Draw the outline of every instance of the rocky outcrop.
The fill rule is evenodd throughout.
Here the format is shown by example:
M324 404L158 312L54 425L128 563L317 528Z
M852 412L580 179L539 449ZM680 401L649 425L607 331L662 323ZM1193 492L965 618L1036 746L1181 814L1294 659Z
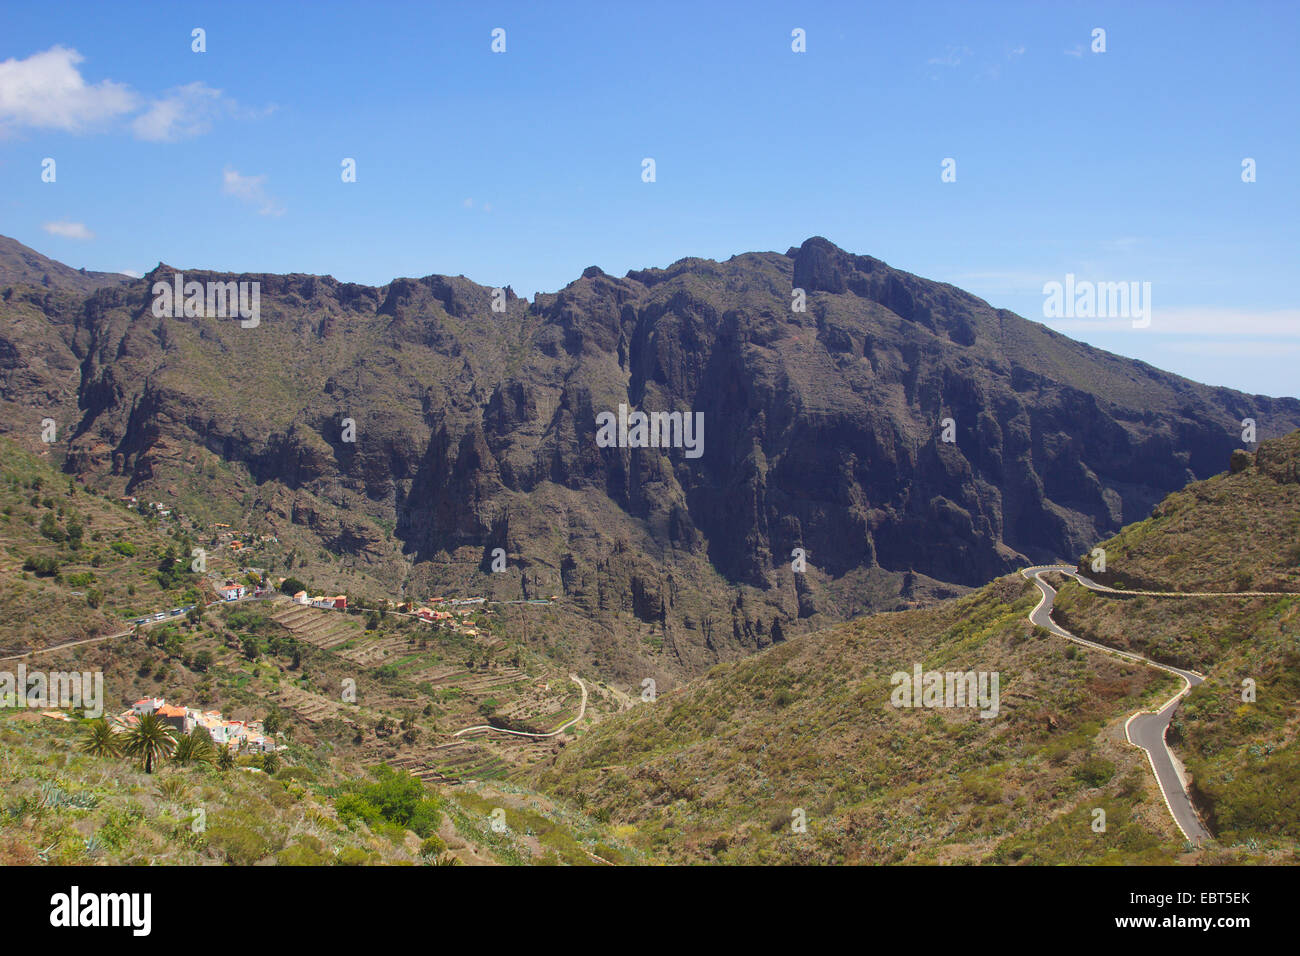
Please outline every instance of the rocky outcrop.
M490 573L490 549L501 546L530 593L559 588L591 615L624 614L650 629L685 670L781 639L801 620L923 600L940 582L976 586L1023 563L1078 555L1191 480L1220 471L1238 443L1241 419L1255 417L1263 438L1300 427L1300 402L1208 388L1073 341L945 284L930 282L815 237L786 253L753 253L718 262L694 258L613 278L594 266L560 291L529 302L460 277L400 278L379 289L340 283L329 277L186 273L187 278L260 281L262 321L254 330L217 318L154 318L150 283L170 270L81 297L24 285L0 291L0 402L29 430L36 402L69 427L66 468L149 487L196 467L176 449L212 454L248 480L239 491L312 533L329 551L370 561L386 549L436 581ZM596 416L620 407L701 417L704 437L698 457L681 447L603 447L596 442ZM1296 460L1269 457L1256 465L1281 480L1295 480ZM807 572L791 570L794 549L806 554ZM805 292L806 310L794 311L795 289Z

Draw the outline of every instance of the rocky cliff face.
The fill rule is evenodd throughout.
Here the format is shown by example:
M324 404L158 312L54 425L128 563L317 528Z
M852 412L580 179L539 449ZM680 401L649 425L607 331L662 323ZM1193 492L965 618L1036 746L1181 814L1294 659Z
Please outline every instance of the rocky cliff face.
M684 673L781 639L800 621L899 606L982 583L1025 562L1073 556L1124 524L1146 515L1166 493L1226 467L1244 417L1256 418L1262 438L1300 427L1300 403L1205 387L1073 341L947 285L928 281L814 238L785 253L748 253L723 262L692 259L615 278L592 266L570 286L529 303L505 291L506 312L492 312L493 291L462 278L399 279L378 290L314 276L223 276L186 271L186 278L261 282L261 323L249 330L230 318L154 318L150 288L175 270L161 266L143 280L80 296L23 286L0 290L0 392L7 430L30 438L45 415L65 424L68 470L135 488L230 473L230 501L280 533L301 532L354 567L376 571L375 590L470 587L557 592L589 617L631 622L591 647L643 626L633 649L606 648L606 661L632 673ZM596 416L620 407L699 416L703 424L702 454L690 458L682 448L601 447ZM511 573L492 575L491 554L503 547ZM795 548L806 553L807 573L791 570ZM806 311L792 310L794 288L806 295Z

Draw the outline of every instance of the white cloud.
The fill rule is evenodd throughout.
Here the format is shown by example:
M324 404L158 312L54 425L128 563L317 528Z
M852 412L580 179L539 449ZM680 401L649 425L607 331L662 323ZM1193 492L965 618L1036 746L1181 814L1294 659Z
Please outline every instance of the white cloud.
M138 139L153 142L174 142L199 136L211 130L214 120L226 116L249 120L267 115L275 108L247 109L218 90L198 81L173 88L160 95L145 97L123 84L105 80L93 85L86 81L77 66L86 59L76 50L57 45L23 60L11 59L0 62L0 134L11 128L56 129L74 133L99 132L116 126L129 114L136 114L128 126Z
M1063 51L1065 55L1080 58L1083 56L1084 50L1082 44L1078 44L1074 48Z
M80 222L59 221L44 223L42 228L48 233L63 238L87 241L94 239L94 235L85 224Z
M944 56L931 58L926 62L931 65L938 65L952 67L958 67L963 61L963 59L969 57L973 52L966 46L957 47L951 45Z
M143 273L132 270L121 270L119 274L133 278L138 279L143 277Z
M1026 48L1022 45L1013 49L1009 52L1008 56L1017 56L1022 55L1026 52Z
M1273 359L1280 354L1292 354L1300 351L1300 342L1252 341L1191 341L1166 343L1165 347L1170 350L1183 353L1242 358Z
M251 204L257 205L259 214L277 216L284 214L285 207L277 200L267 194L265 190L266 175L246 176L228 166L223 170L223 193L236 197Z
M1156 303L1151 306L1151 323L1149 327L1136 330L1146 335L1182 335L1205 336L1238 341L1249 338L1267 338L1300 342L1300 309L1249 310L1226 307L1161 307L1155 294ZM1110 331L1133 330L1131 319L1096 319L1040 320L1059 331Z
M11 58L0 63L0 126L18 126L80 132L94 129L138 108L139 98L128 86L107 80L89 85L76 67L85 58L75 50L57 45L46 51L34 54L22 60Z
M202 135L210 130L214 118L233 109L235 104L216 89L212 88L200 81L171 89L163 97L153 100L147 110L132 121L132 129L137 138L153 142L173 142Z

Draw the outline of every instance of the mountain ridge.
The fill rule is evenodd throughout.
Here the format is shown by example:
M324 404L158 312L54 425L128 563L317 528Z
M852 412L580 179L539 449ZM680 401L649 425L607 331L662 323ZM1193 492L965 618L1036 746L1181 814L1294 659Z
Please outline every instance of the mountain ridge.
M615 278L592 266L562 289L523 300L504 290L505 313L492 312L493 289L462 277L399 278L376 288L319 276L184 271L186 278L260 281L262 314L258 329L219 319L152 317L150 281L172 269L160 263L146 278L90 293L10 288L0 294L0 397L14 438L33 442L42 417L54 417L69 437L60 450L66 470L121 489L170 489L219 521L235 514L296 544L299 558L323 548L321 573L429 594L460 587L512 594L562 593L574 609L641 635L633 641L590 634L578 656L598 655L621 679L689 673L773 643L790 629L954 595L1027 563L1076 556L1085 545L1142 517L1167 493L1219 470L1239 443L1241 418L1255 417L1262 438L1300 427L1300 402L1207 387L1085 345L946 284L931 282L814 237L787 252L743 253L723 262L693 258ZM706 421L706 454L692 463L679 450L597 447L595 418L618 407L702 413ZM492 574L490 557L498 546L508 554L508 574ZM796 547L807 553L807 574L790 570ZM342 440L344 418L357 422L358 442ZM943 419L955 419L955 443L940 440ZM791 310L794 288L807 293L807 312Z
M88 293L98 288L122 284L131 281L132 277L120 273L89 271L85 269L75 269L61 262L48 258L14 239L0 235L0 286L24 282L48 288L57 288Z

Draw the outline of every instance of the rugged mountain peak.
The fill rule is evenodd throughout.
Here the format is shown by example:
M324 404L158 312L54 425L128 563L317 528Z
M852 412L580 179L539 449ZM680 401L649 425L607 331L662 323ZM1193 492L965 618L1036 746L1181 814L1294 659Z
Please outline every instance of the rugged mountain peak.
M794 275L794 286L810 293L821 291L841 294L847 290L846 276L853 274L852 257L823 237L812 237L805 241L799 248L795 256Z
M769 640L774 626L903 605L984 582L1021 564L1079 554L1187 482L1216 472L1238 444L1242 417L1256 418L1262 439L1300 426L1300 403L1207 388L1068 339L943 283L925 280L812 236L792 254L744 253L722 262L690 257L616 278L593 266L558 291L524 302L505 289L506 313L493 312L494 289L457 275L402 278L374 288L308 275L233 275L185 269L185 278L260 281L261 323L254 329L200 317L161 322L149 318L150 285L138 282L87 297L26 288L0 302L0 430L35 443L45 416L67 425L66 469L126 490L191 486L192 499L216 510L227 500L269 517L265 532L373 569L377 580L407 579L440 590L500 587L501 575L473 578L488 545L506 548L512 566L555 580L569 602L596 616L627 613L666 632L662 651L639 672L692 672ZM670 447L597 444L596 418L621 408L701 416L704 444L698 457ZM701 615L736 599L730 629ZM791 312L791 283L807 290L807 314ZM1289 476L1292 467L1267 455L1259 466ZM790 571L795 548L806 554L807 574ZM357 424L357 442L339 438L344 418ZM212 468L228 483L213 493ZM175 271L160 262L150 281Z

